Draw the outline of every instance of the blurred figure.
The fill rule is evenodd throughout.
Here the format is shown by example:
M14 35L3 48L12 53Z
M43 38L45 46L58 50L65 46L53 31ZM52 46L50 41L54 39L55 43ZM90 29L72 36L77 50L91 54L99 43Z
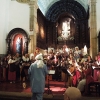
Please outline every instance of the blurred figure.
M37 60L33 63L32 63L28 70L28 72L30 79L31 87L32 95L32 99L30 100L42 100L43 96L43 94L45 86L45 78L48 73L47 67L45 63L44 65L42 54L38 54L35 58Z
M16 71L16 81L20 81L20 64L21 58L19 54L20 53L16 53L15 57L16 63L15 61Z
M9 60L8 63L9 68L8 75L8 79L10 82L11 83L15 83L16 79L16 72L15 61L16 63L15 57L16 56L12 55Z
M79 62L80 56L80 52L79 47L75 47L74 56L75 60L78 62Z
M88 68L84 70L84 75L85 75L83 79L79 82L77 88L82 92L84 92L84 94L88 94L89 90L88 92L88 85L92 82L94 81L92 74L92 66L90 65L88 65Z
M6 74L7 74L8 63L6 55L2 60L2 64L3 72L3 81L7 81L7 79L8 79Z
M67 89L64 94L64 100L81 100L81 94L80 90L75 87L71 87L67 88Z
M34 53L34 60L35 58L40 52L39 48L36 48L35 52Z
M30 66L31 61L30 63L30 61L29 54L25 53L27 54L23 55L22 59L21 63L22 61L22 66L20 70L21 70L21 79L23 83L23 88L26 88L26 82L28 79L28 70Z

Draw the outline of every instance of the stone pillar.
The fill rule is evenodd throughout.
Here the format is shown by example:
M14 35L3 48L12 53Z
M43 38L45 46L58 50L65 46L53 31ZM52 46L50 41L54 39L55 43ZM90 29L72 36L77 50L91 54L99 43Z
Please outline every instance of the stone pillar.
M29 32L30 38L30 42L28 47L29 49L29 53L33 53L36 49L37 39L37 34L36 36L37 32L37 8L38 10L37 0L15 0L20 3L25 3L29 4L30 8L30 24L29 22L30 26L30 34Z
M37 4L37 0L30 0L29 4L30 8L30 40L29 49L29 53L33 53L35 51L37 42L37 8L38 8Z
M97 42L97 29L96 16L96 0L90 0L90 54L92 57L93 59L97 53L97 48L98 50L97 45L98 47Z

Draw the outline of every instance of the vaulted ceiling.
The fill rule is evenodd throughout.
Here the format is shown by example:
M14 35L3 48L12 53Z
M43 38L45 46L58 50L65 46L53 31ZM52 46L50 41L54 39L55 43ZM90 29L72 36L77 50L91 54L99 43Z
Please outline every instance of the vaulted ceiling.
M59 16L63 13L68 13L72 15L73 17L74 15L74 18L79 20L86 19L89 14L89 0L15 0L19 2L27 3L31 1L37 1L38 6L40 10L47 19L52 21L56 21Z
M47 12L52 5L58 1L71 1L69 0L38 0L38 4L39 8L43 14L45 16ZM86 11L88 10L88 4L89 0L74 0L72 1L77 1L78 2L83 6Z
M27 3L31 1L37 1L38 6L41 11L46 18L52 21L57 19L54 18L57 17L61 15L61 13L67 13L65 12L70 13L73 15L77 17L80 16L82 19L83 14L85 18L85 16L87 16L89 9L88 10L89 6L89 0L15 0L19 2ZM75 11L76 10L78 11Z

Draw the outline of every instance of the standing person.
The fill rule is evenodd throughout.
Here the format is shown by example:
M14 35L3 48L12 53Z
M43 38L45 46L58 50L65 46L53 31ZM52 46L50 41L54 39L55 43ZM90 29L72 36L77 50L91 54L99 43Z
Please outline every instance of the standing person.
M9 68L8 75L8 79L10 82L11 83L15 83L16 79L16 70L15 65L16 59L15 61L15 56L12 55L9 59L8 64Z
M42 54L38 54L35 58L37 60L33 63L32 63L28 70L28 73L30 78L31 86L32 96L32 100L42 100L43 96L43 94L45 86L45 78L48 73L47 66L44 64Z
M35 52L34 53L34 60L35 58L40 52L39 48L36 48Z
M78 62L79 62L80 56L80 51L78 47L75 47L74 56L75 60Z
M30 62L31 64L29 56L27 53L24 55L23 55L21 63L22 63L22 66L20 70L21 70L21 79L23 83L22 86L23 84L23 88L26 88L26 82L28 79L28 70L30 66Z
M16 81L18 81L19 83L20 79L20 64L21 58L19 54L20 53L16 53L15 57L16 63L15 61L16 71Z
M2 64L3 72L3 81L7 81L7 76L6 78L7 74L6 76L7 73L8 63L6 55L2 60Z

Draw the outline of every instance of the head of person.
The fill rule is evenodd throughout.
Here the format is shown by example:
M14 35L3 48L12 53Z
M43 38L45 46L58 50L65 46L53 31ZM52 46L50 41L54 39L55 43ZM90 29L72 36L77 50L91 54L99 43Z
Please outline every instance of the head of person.
M36 48L36 54L39 54L39 48Z
M67 88L64 94L64 100L81 100L81 93L79 89L75 87L71 87Z
M43 60L43 56L40 52L40 54L38 54L35 58L37 64L37 68L42 68L44 64Z
M43 57L41 53L39 54L35 57L35 60L43 60Z
M75 46L75 50L78 51L79 49L78 45L76 48Z

